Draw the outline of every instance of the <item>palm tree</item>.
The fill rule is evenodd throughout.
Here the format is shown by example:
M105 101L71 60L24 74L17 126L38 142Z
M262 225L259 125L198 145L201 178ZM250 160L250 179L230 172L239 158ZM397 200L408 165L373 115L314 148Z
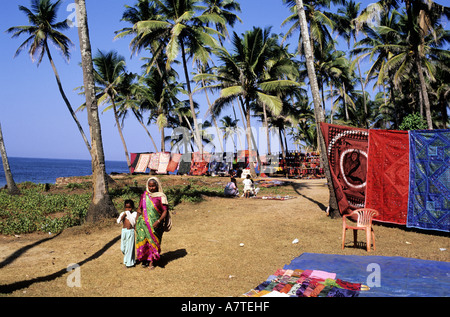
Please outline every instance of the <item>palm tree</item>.
M371 63L366 76L365 82L366 84L371 80L375 79L376 81L374 88L378 86L384 90L388 88L394 88L392 72L388 70L385 66L387 62L394 53L393 46L400 41L398 29L400 25L399 23L400 15L395 9L390 12L386 11L380 16L378 25L363 24L362 29L366 36L356 43L354 48L350 54L357 56L357 61L369 58ZM394 127L398 127L400 123L399 117L400 111L398 110L399 106L395 101L392 89L389 89L389 93L385 93L385 97L390 99L385 101L385 105L390 104L395 107L393 114Z
M348 0L350 1L346 1L344 8L339 8L336 15L333 15L333 18L336 22L335 26L335 30L346 40L348 44L348 48L351 48L351 39L355 43L358 41L356 36L359 29L357 22L357 18L359 13L360 3L356 3L352 0ZM362 74L359 60L355 61L357 67L362 94L365 96L365 83ZM367 100L364 96L363 102L364 113L366 117L364 127L368 128L367 116L368 118Z
M56 22L57 12L61 4L61 0L52 3L52 0L31 0L31 9L24 6L19 6L19 10L26 14L31 25L11 27L5 32L13 33L12 38L18 37L24 34L29 37L20 45L15 54L15 57L19 55L22 50L28 47L28 51L33 61L37 60L38 67L46 54L52 67L60 93L68 109L80 132L89 152L91 151L91 147L80 123L77 118L75 113L65 93L48 45L49 41L57 47L65 59L69 60L70 56L69 47L72 43L69 38L60 32L68 28L67 20L60 22Z
M144 109L142 109L141 104L142 104L141 99L143 98L140 93L142 86L138 75L130 72L130 73L127 72L122 76L123 78L119 85L118 89L119 93L116 104L119 110L119 116L121 120L122 127L125 119L130 112L132 113L146 132L156 152L158 152L158 149L154 140L151 134L146 125L143 121L143 113Z
M91 152L93 176L93 192L92 201L87 212L86 219L91 222L95 222L107 217L111 217L117 215L117 211L108 192L108 183L105 165L105 161L101 131L97 102L95 92L95 86L94 69L92 59L92 54L88 26L85 0L75 0L77 11L77 20L79 24L78 30L84 82L84 86L86 98L86 105L91 135L91 140L92 148Z
M315 120L321 156L322 165L324 169L326 176L330 195L329 204L330 209L329 214L334 217L339 214L339 211L334 190L332 183L331 174L326 153L327 153L323 136L320 130L320 123L324 121L324 116L320 109L321 102L320 101L319 89L314 65L314 58L311 45L309 31L304 6L302 0L295 0L296 4L296 8L299 18L300 28L305 56L308 76L311 88L311 91L313 99Z
M450 17L450 9L431 0L423 1L419 0L415 1L407 0L403 0L405 4L407 17L407 28L410 47L414 53L414 62L419 78L420 83L421 99L424 105L428 129L433 129L430 100L426 83L424 73L427 68L424 64L427 61L425 49L425 37L428 35L435 35L434 30L440 18L445 15L448 20Z
M411 61L415 68L414 73L417 74L419 81L419 103L423 109L424 107L427 124L429 129L433 128L432 116L430 99L425 75L431 76L427 63L425 44L425 37L430 36L436 40L436 30L441 26L440 21L443 17L449 19L450 15L450 9L433 1L423 1L419 0L415 1L408 0L404 0L406 16L404 19L405 23L404 34L400 40L407 40L409 43ZM384 0L373 4L381 12L392 7L397 8L397 1ZM366 16L364 11L359 20L363 22ZM394 45L398 42L390 42Z
M106 103L111 103L110 107L105 108L104 112L112 108L114 115L115 121L124 149L128 168L131 173L131 164L125 140L123 134L121 125L119 121L119 110L116 103L118 97L120 93L120 85L124 80L126 73L126 67L125 58L121 56L115 51L104 52L99 50L93 59L95 80L96 84L96 88L100 90L100 94L97 96L99 104Z
M345 0L306 0L302 2L305 13L305 17L310 29L310 45L313 52L315 49L322 50L325 44L333 41L333 39L331 31L334 29L335 23L331 17L331 13L325 10L329 9L331 4L343 4ZM290 22L294 22L283 39L287 39L300 29L300 23L298 9L295 0L282 0L284 4L291 8L292 14L282 22L281 26L283 26ZM302 55L302 42L305 40L300 31L300 35L298 43L298 52Z
M11 195L16 195L20 194L20 192L13 178L13 176L10 169L9 161L7 156L6 149L3 136L1 125L0 126L0 152L4 171L7 184L8 192Z
M270 35L270 28L263 29L254 27L253 30L245 32L240 38L235 32L232 39L234 54L231 54L223 48L217 50L219 60L222 64L217 67L216 74L210 74L209 77L214 79L218 83L208 87L220 90L220 97L213 103L213 111L217 114L226 106L230 105L233 100L238 100L245 116L247 134L247 145L250 154L252 151L251 115L253 103L265 107L272 113L276 115L280 113L282 109L282 101L277 95L277 93L295 86L299 86L299 84L293 80L274 78L266 75L272 61L278 48L276 38ZM251 164L252 174L256 174L253 164ZM205 74L201 76L209 76Z
M183 67L191 111L193 115L195 136L198 149L202 152L202 146L201 137L196 116L187 62L188 58L192 58L194 63L199 62L206 64L210 57L209 47L217 47L217 42L212 35L218 35L220 34L216 31L204 25L209 22L216 22L225 23L222 18L214 14L205 13L201 15L195 15L201 8L199 5L200 0L164 0L156 2L159 15L151 20L139 21L134 26L137 38L134 42L136 47L155 46L153 50L155 59L165 48L165 54L167 57L167 63L166 68L170 68L172 63L181 52L182 63ZM158 42L158 46L154 45Z
M228 38L229 34L227 27L227 25L234 27L236 21L242 22L242 20L232 11L241 12L240 4L234 0L203 0L206 6L206 10L202 13L210 14L214 14L222 18L223 20L214 22L216 30L221 34L218 39L222 47L223 44L222 40L222 36ZM209 23L207 22L206 26L209 26Z
M164 129L170 125L171 116L175 105L180 102L176 96L183 92L183 85L176 81L178 74L174 69L168 69L152 67L149 72L140 77L140 85L138 91L138 95L141 100L141 109L150 111L148 122L154 121L157 125L161 133L161 151L165 152L165 136ZM164 59L160 58L157 63L164 63Z
M227 115L220 119L222 126L221 128L224 133L223 138L224 136L224 139L225 143L227 139L231 137L234 147L234 151L236 154L237 150L237 147L236 142L234 136L237 134L239 138L238 123L239 119L233 119L229 116Z

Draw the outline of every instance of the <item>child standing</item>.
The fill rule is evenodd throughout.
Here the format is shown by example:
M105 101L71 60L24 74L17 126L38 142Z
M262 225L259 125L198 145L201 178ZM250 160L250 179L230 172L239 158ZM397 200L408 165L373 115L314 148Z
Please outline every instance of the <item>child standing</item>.
M120 214L117 220L117 223L123 222L121 237L121 250L124 256L123 262L127 268L133 267L135 264L135 229L134 229L136 222L137 212L133 211L134 207L135 208L133 200L125 200L124 205L125 211Z

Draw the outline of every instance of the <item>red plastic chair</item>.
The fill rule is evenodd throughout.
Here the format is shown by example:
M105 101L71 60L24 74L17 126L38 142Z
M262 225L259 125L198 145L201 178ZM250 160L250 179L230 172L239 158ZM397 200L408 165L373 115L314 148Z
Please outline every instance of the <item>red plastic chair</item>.
M347 229L353 229L354 237L354 243L356 247L357 241L357 230L366 230L366 235L367 251L370 252L372 241L373 243L373 250L375 250L375 237L373 229L372 222L373 217L379 215L378 211L373 209L367 208L363 208L355 210L349 214L343 215L343 222L342 245L342 249L344 249L345 239ZM347 223L347 217L356 216L357 216L356 225L351 225Z

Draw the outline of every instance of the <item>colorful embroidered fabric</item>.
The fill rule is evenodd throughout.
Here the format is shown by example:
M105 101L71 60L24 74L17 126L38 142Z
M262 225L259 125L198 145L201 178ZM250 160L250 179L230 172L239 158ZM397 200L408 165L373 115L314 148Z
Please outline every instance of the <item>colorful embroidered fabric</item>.
M324 138L325 144L327 148L327 155L330 167L331 175L340 213L346 214L355 209L364 207L365 199L367 169L368 147L368 130L322 123L320 125Z
M167 168L171 157L170 152L162 152L160 153L159 154L159 164L157 169L157 173L159 174L163 174L167 173Z
M140 173L144 173L147 169L150 160L151 154L140 154L136 165L134 171L135 172Z
M190 168L190 175L198 176L203 175L205 175L208 171L208 167L211 156L210 154L205 152L203 153L198 152L194 152L193 155L193 161Z
M374 220L405 225L408 205L409 167L409 137L407 131L380 130L369 130L368 155L367 184L365 198L365 207L377 210L379 214Z
M247 297L306 297L357 297L362 289L361 284L344 281L340 279L336 279L336 273L331 273L323 271L313 270L302 270L278 269L274 274L269 276L267 280L263 282L253 289L243 295ZM367 291L367 287L363 289Z
M159 165L159 163L160 153L152 153L150 159L150 163L149 161L148 167L153 170L157 170Z
M182 155L177 153L172 153L171 156L169 163L167 167L167 172L175 172L178 168L179 163Z
M412 227L450 232L450 130L428 130L426 131L410 131L410 153L409 196L407 222L407 227Z

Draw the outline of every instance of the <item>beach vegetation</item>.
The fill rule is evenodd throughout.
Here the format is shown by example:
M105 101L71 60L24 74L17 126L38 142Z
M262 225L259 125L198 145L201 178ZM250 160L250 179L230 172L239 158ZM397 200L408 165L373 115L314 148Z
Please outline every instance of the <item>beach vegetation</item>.
M57 233L69 227L82 224L84 221L89 204L91 200L91 194L88 192L68 194L64 193L48 193L42 184L34 184L30 182L17 184L22 195L10 195L5 191L0 191L0 234L19 234L30 233L38 231L43 232Z
M50 185L50 189L44 184L37 184L30 182L17 183L21 195L9 195L6 190L0 190L0 234L7 235L17 235L37 232L52 233L58 233L68 228L81 225L85 222L86 214L92 199L92 194L90 190L93 182L88 181L80 183L73 182L63 186ZM165 192L168 198L170 211L178 205L184 203L200 203L207 197L223 197L223 186L219 184L204 184L199 180L190 180L186 183L166 187ZM126 184L122 186L113 187L109 189L109 194L117 210L121 212L125 200L130 199L137 203L145 190L143 186Z

